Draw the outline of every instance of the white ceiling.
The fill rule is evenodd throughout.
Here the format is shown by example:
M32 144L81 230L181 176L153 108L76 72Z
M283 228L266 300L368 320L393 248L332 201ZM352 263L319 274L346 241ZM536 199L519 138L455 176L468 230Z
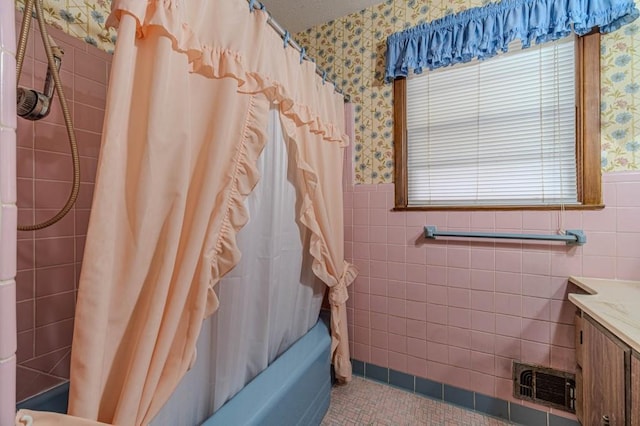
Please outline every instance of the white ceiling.
M367 8L370 6L381 3L383 0L261 0L264 4L269 12L278 23L292 34L303 31L316 25L325 23L329 21Z

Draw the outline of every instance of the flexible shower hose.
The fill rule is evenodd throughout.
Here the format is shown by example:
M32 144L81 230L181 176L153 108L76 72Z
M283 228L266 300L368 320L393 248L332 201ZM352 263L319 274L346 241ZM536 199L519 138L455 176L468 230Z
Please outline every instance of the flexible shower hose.
M51 44L49 38L48 33L46 29L42 7L42 0L25 0L24 14L18 42L16 59L17 63L17 76L16 80L19 81L27 46L28 34L30 29L33 10L35 5L36 15L48 63L49 70L52 75L55 89L57 93L62 111L70 145L73 168L73 178L72 189L66 203L59 212L49 219L41 223L30 225L18 225L18 230L25 231L33 231L45 228L54 224L61 220L72 208L78 196L80 185L80 169L77 142L69 109L58 70L56 66Z

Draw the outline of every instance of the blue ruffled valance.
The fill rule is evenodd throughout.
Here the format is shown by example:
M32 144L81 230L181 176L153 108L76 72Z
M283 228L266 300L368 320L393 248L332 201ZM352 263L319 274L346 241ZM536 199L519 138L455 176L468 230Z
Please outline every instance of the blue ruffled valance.
M521 39L523 47L529 47L533 41L539 43L559 39L569 35L573 31L579 35L583 35L598 27L602 33L611 32L636 19L640 15L633 0L505 0L499 3L492 3L483 7L474 8L399 32L390 36L387 41L386 81L391 81L397 77L406 77L411 69L415 73L420 73L424 68L433 69L471 60L477 58L481 60L493 56L499 51L506 51L510 42L517 39Z

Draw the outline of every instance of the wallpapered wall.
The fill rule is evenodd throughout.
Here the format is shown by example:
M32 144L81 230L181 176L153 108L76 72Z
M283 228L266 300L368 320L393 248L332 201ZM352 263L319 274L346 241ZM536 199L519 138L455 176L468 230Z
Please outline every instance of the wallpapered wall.
M295 37L328 73L332 80L337 81L352 97L357 106L357 138L355 148L356 183L388 183L393 181L392 86L382 82L386 37L394 32L468 8L483 5L481 0L388 0L383 3L313 28ZM636 22L603 37L601 58L602 76L602 171L640 170L640 22ZM52 25L107 52L113 51L116 37L114 30L107 30L104 25L110 9L110 0L44 0L47 21ZM17 0L18 8L22 8L24 0Z
M301 43L333 80L343 87L357 105L355 159L355 179L357 183L373 184L393 182L393 143L392 86L382 82L384 69L385 41L387 36L403 29L472 7L480 6L485 2L478 0L388 0L383 3L313 28L296 35L296 40ZM602 40L601 64L602 68L602 171L640 170L640 22L636 21L612 34L605 35Z
M44 0L43 7L45 14L45 20L51 25L63 31L72 36L80 39L107 52L113 52L116 39L116 34L114 30L109 30L105 28L105 22L110 12L111 0ZM16 0L18 10L22 11L24 8L24 0Z

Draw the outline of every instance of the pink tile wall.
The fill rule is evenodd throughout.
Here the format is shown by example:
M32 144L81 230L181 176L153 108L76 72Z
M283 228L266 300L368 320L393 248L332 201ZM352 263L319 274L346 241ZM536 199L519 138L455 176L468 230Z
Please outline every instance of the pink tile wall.
M15 51L14 4L13 0L0 0L0 374L0 426L12 426L15 409L16 357L16 230L17 211L16 204L16 151L15 74Z
M574 371L574 307L567 301L567 294L573 290L566 278L571 275L640 280L640 172L604 174L603 185L606 209L598 211L566 211L563 218L565 229L585 229L588 243L580 248L559 243L452 239L425 240L422 235L424 225L436 225L442 229L552 233L558 228L559 213L530 211L496 212L393 212L393 185L345 185L345 254L360 268L360 274L350 289L348 306L352 356L356 359L512 401L511 360L517 360Z
M17 241L17 364L17 400L19 401L69 379L69 361L77 285L91 204L106 96L107 76L112 56L50 27L50 34L65 51L61 72L65 93L72 111L80 155L81 175L81 187L79 197L74 207L64 219L49 228L34 232L18 232ZM36 123L19 118L17 129L17 160L18 222L23 225L44 221L55 214L64 204L71 190L72 172L70 151L57 97L50 116ZM20 85L42 91L47 66L38 31L32 31Z

